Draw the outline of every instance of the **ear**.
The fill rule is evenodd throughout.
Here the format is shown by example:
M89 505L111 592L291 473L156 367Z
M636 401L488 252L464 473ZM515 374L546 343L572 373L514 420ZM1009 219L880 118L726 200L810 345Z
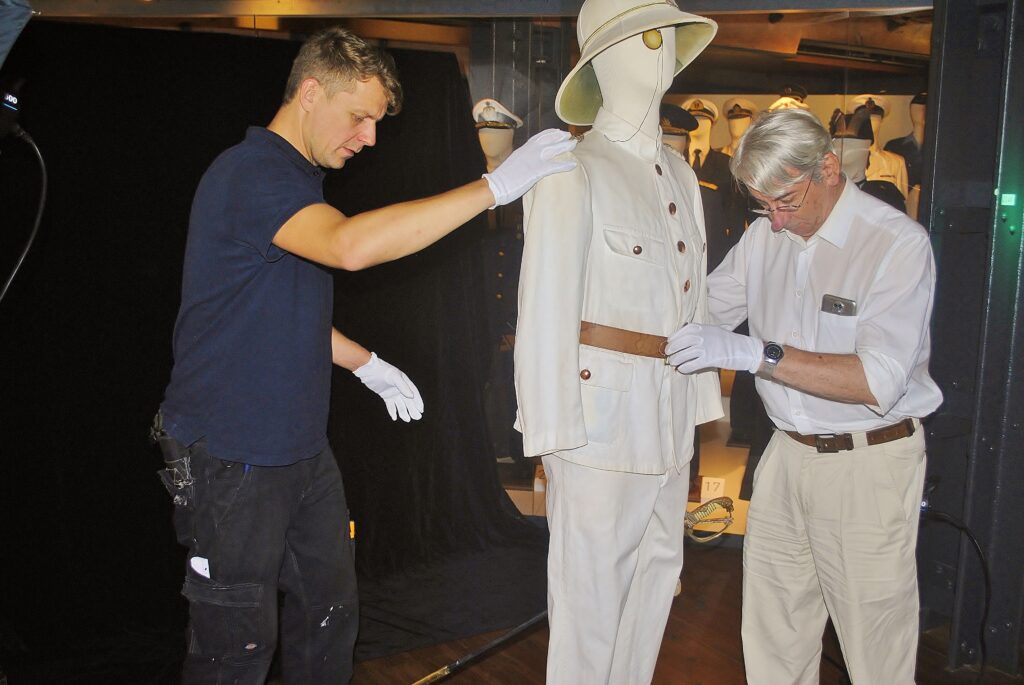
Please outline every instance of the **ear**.
M841 174L842 172L841 163L837 155L833 151L826 154L822 164L823 179L826 187L833 187L838 184L842 177Z
M298 101L303 110L307 111L311 110L313 105L323 90L319 81L312 77L308 77L300 83L298 90Z

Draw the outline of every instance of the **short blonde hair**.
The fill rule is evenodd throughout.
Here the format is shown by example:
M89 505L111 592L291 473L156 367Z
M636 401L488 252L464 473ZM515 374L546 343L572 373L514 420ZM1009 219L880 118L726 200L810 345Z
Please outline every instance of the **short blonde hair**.
M400 111L402 103L402 90L397 78L394 62L390 55L378 49L344 28L336 26L323 29L312 36L302 45L294 62L286 84L283 102L288 103L295 97L301 83L307 78L314 78L324 86L329 97L341 90L351 92L356 81L367 81L376 77L387 94L388 102L387 113L393 115Z

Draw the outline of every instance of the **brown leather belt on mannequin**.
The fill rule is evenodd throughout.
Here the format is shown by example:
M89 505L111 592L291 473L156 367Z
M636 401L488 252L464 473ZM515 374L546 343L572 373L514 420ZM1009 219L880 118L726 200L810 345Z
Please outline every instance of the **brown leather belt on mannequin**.
M608 350L661 359L665 357L666 337L632 331L593 323L581 320L579 340L581 344Z
M819 453L834 453L839 451L852 450L856 448L854 434L849 433L835 434L804 435L791 431L784 431L789 437L805 445L816 448ZM912 436L915 432L915 425L913 419L908 418L898 423L863 433L867 446L881 444Z

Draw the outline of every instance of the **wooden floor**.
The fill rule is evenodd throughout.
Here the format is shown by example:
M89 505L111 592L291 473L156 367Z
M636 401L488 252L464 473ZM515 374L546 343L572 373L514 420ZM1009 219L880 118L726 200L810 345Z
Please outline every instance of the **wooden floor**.
M683 577L683 593L674 600L654 678L655 685L743 685L744 679L739 635L740 605L741 551L737 548L689 545ZM539 685L543 684L548 633L546 623L542 623L460 670L443 681L455 685ZM409 685L486 644L503 633L497 632L357 664L352 685ZM934 636L925 636L918 651L917 685L977 685L977 672L964 670L953 673L945 671L944 641ZM820 683L824 685L841 685L844 681L837 667L826 660L822 663ZM990 671L983 680L986 685L1020 685L1024 679ZM824 640L825 655L840 663L835 637L828 633Z

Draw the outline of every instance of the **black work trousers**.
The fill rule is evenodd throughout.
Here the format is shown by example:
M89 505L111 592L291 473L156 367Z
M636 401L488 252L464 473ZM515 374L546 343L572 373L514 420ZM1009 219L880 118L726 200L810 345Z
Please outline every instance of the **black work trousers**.
M194 484L177 497L174 519L178 541L189 549L183 593L190 604L187 653L181 681L186 685L263 685L280 637L283 680L290 685L334 685L348 683L352 674L352 658L358 623L356 579L348 531L348 514L340 471L329 448L312 458L283 467L258 467L219 459L209 454L202 440L187 449ZM283 596L279 625L279 590Z

